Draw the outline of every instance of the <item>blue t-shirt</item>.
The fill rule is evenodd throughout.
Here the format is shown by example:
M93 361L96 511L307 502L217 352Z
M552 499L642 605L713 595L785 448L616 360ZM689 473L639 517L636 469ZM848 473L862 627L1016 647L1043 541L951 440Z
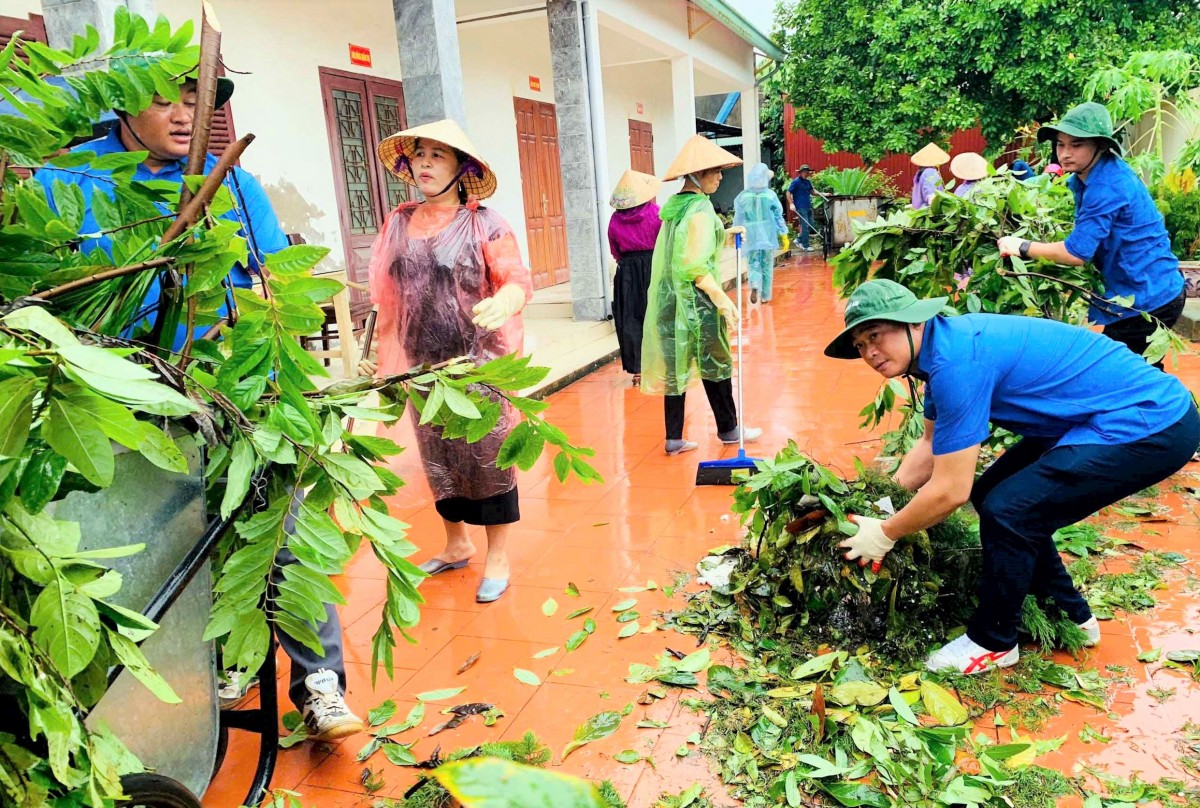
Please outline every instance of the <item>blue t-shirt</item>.
M241 235L248 238L247 228L253 232L253 243L249 244L251 268L256 272L260 271L267 256L288 246L288 241L262 187L254 177L239 167L234 167L224 182L232 194L236 207L222 218L242 222ZM79 187L83 194L85 205L83 221L79 231L83 238L81 248L85 253L99 248L111 255L112 241L108 235L96 236L102 229L95 219L92 204L92 195L98 188L112 198L110 171L86 165L73 169L40 168L35 175L46 190L48 202L54 208L53 185L55 180ZM163 180L182 184L185 159L164 166L155 174L142 163L135 169L134 180L140 182ZM97 156L127 151L120 140L118 130L114 128L107 136L75 147L72 152L95 152ZM139 319L154 312L160 296L159 282L155 280L145 297ZM235 287L250 288L253 280L246 268L237 264L230 273L231 281ZM175 342L176 350L184 344L186 327L181 326ZM219 159L211 154L207 157L205 172L211 172ZM197 336L208 330L208 326L197 327ZM160 205L164 214L173 213L164 205ZM227 314L226 308L222 308L220 315Z
M1183 278L1162 217L1144 184L1127 163L1111 154L1105 154L1093 167L1086 182L1074 175L1067 181L1076 199L1074 231L1065 240L1066 251L1085 261L1092 261L1102 274L1105 286L1105 297L1133 297L1133 307L1149 312L1173 301L1183 290ZM1118 306L1093 303L1088 316L1094 322L1102 325L1137 315Z
M1131 443L1174 425L1187 411L1193 399L1180 380L1151 366L1124 345L1088 329L1051 320L1012 315L970 314L954 317L937 316L927 323L918 360L918 376L926 380L925 417L935 422L933 454L944 455L978 445L989 436L989 421L1021 436L1054 440L1059 445Z
M811 208L811 195L813 187L811 181L801 176L796 176L788 187L788 191L796 208Z

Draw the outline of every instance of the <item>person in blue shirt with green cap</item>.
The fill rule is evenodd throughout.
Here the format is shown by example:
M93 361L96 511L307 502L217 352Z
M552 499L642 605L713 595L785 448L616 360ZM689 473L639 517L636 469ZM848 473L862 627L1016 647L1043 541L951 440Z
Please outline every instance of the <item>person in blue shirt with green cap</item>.
M1027 240L1015 235L998 239L1000 254L1040 259L1074 267L1092 261L1103 275L1105 298L1123 297L1133 301L1126 305L1094 299L1089 312L1090 321L1104 326L1103 333L1141 356L1159 322L1170 328L1179 319L1185 302L1184 282L1163 218L1141 179L1124 160L1108 110L1101 104L1090 102L1073 107L1057 122L1038 129L1038 141L1052 141L1056 158L1051 159L1073 175L1068 181L1076 201L1074 229L1063 242L1046 243ZM1153 316L1149 321L1141 315L1144 311Z
M1100 642L1099 626L1064 566L1052 538L1057 531L1170 476L1187 464L1200 438L1200 416L1189 392L1174 376L1160 372L1116 342L1088 329L1046 319L994 314L943 315L947 298L920 300L899 283L875 279L858 286L847 303L844 328L824 351L828 357L863 360L884 378L906 377L925 381L924 434L902 460L894 480L917 493L905 508L884 520L852 515L858 533L842 543L847 559L878 565L898 541L936 524L969 500L979 514L983 567L978 586L978 606L965 634L929 655L925 667L971 674L1015 664L1019 657L1017 632L1026 595L1053 602L1086 633L1090 646ZM980 447L990 434L989 422L1023 437L976 479Z

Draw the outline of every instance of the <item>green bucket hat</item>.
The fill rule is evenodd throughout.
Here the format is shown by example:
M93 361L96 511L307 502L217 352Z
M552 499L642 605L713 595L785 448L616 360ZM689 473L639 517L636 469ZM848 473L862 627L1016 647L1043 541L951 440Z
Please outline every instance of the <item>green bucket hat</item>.
M1041 126L1036 134L1039 142L1052 141L1057 133L1062 133L1073 137L1099 139L1107 142L1112 151L1123 157L1123 149L1116 139L1112 119L1107 109L1101 104L1094 102L1086 102L1070 109L1058 122Z
M914 324L923 323L940 313L948 300L948 296L921 300L905 287L891 280L877 279L861 284L852 294L847 304L844 317L845 327L829 344L824 351L825 356L841 359L856 359L860 357L852 342L852 332L858 327L872 321L885 321Z

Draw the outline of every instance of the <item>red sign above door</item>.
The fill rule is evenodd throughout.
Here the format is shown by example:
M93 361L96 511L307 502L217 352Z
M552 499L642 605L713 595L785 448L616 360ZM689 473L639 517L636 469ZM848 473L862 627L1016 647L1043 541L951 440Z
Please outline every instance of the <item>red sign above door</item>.
M350 63L357 66L372 67L372 57L370 49L366 47L350 44L349 49Z
M529 88L530 90L540 92L542 88L541 85L541 81L540 77L532 76L528 76Z

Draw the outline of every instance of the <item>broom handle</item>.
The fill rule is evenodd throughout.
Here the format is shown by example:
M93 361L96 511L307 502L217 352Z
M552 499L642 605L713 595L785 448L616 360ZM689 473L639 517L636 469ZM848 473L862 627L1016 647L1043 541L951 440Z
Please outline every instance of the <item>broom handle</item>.
M742 268L740 261L740 254L742 242L742 235L738 232L735 236L735 255L737 282L738 310L737 343L737 397L739 444L739 455L744 454L744 426L745 416L744 411L742 378L743 374L742 341Z

